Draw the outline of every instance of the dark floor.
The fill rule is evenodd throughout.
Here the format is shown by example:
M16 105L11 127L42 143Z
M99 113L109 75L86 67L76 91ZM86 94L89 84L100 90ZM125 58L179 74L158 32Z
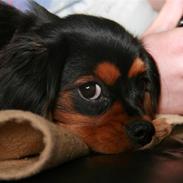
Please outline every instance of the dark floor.
M59 167L49 170L43 172L33 177L26 179L22 181L18 181L18 183L68 183L113 183L117 182L126 183L183 183L183 144L179 142L175 141L171 141L164 144L151 151L144 151L132 153L126 153L115 155L93 155L75 160L64 164Z

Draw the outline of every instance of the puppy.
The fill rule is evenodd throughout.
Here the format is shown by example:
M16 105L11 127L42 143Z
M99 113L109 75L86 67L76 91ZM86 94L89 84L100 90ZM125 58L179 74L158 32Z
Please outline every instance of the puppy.
M98 17L83 15L73 15L63 18L57 17L35 3L31 3L31 9L27 12L22 12L1 2L0 9L0 110L17 109L29 111L36 113L50 119L81 137L93 151L104 153L117 153L142 147L150 142L155 132L155 129L151 122L156 112L160 91L160 84L158 71L152 57L148 54L139 40L131 35L122 27L113 21Z

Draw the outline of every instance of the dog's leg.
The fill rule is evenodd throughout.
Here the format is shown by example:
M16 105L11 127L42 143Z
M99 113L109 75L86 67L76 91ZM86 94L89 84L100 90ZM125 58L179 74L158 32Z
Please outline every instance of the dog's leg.
M157 115L155 120L152 122L155 128L155 134L151 142L147 145L142 148L142 149L146 149L151 148L156 145L158 144L167 137L171 136L178 137L178 134L182 133L183 135L183 131L178 130L174 132L172 132L175 126L176 127L180 125L183 125L183 116L177 115L173 115L165 114L163 115Z
M158 115L157 117L161 119L164 118L168 124L172 127L171 138L174 139L182 144L183 142L183 116L179 115Z
M173 127L179 125L183 125L183 116L179 115L164 114L160 114L162 115L157 115L156 118L158 119L162 119L166 120L166 124L167 123Z

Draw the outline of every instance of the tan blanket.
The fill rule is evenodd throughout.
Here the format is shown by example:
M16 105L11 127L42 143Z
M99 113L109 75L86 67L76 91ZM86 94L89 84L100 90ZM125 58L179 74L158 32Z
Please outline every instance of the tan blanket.
M89 153L88 147L77 137L65 129L61 128L56 125L37 115L28 112L9 110L11 111L4 111L0 112L0 180L7 180L20 179L26 177L31 176L41 171L41 170L49 168L70 160L77 157L85 155Z
M65 129L57 126L56 124L52 123L41 117L32 113L15 110L10 110L6 111L1 111L0 114L0 180L14 180L23 178L31 176L38 173L43 170L73 159L82 156L89 154L89 150L86 144L80 139ZM172 127L176 123L183 123L183 117L169 115L171 116L160 116L159 118L168 118L168 122ZM178 134L183 134L182 132Z

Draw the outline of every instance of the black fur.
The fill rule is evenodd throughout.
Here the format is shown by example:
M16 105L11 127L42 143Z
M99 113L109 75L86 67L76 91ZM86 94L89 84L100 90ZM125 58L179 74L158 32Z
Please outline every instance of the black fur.
M101 83L105 97L96 103L88 103L79 98L76 88L72 89L72 96L76 110L81 113L89 115L97 115L102 113L110 107L114 100L120 99L127 113L131 115L142 115L146 113L145 109L139 104L139 99L143 103L144 95L144 87L151 94L153 112L156 112L160 89L158 72L155 64L152 58L144 49L139 40L127 32L123 27L112 21L102 18L92 16L80 15L73 15L63 18L59 18L36 4L32 2L32 7L29 12L23 13L1 2L0 5L0 96L0 109L19 109L31 111L46 117L54 111L59 94L66 86L72 88L72 84L78 77L83 75L92 74L97 64L103 60L108 60L115 64L120 70L122 75L113 88ZM135 58L140 57L147 65L147 72L137 78L128 79L127 74Z

